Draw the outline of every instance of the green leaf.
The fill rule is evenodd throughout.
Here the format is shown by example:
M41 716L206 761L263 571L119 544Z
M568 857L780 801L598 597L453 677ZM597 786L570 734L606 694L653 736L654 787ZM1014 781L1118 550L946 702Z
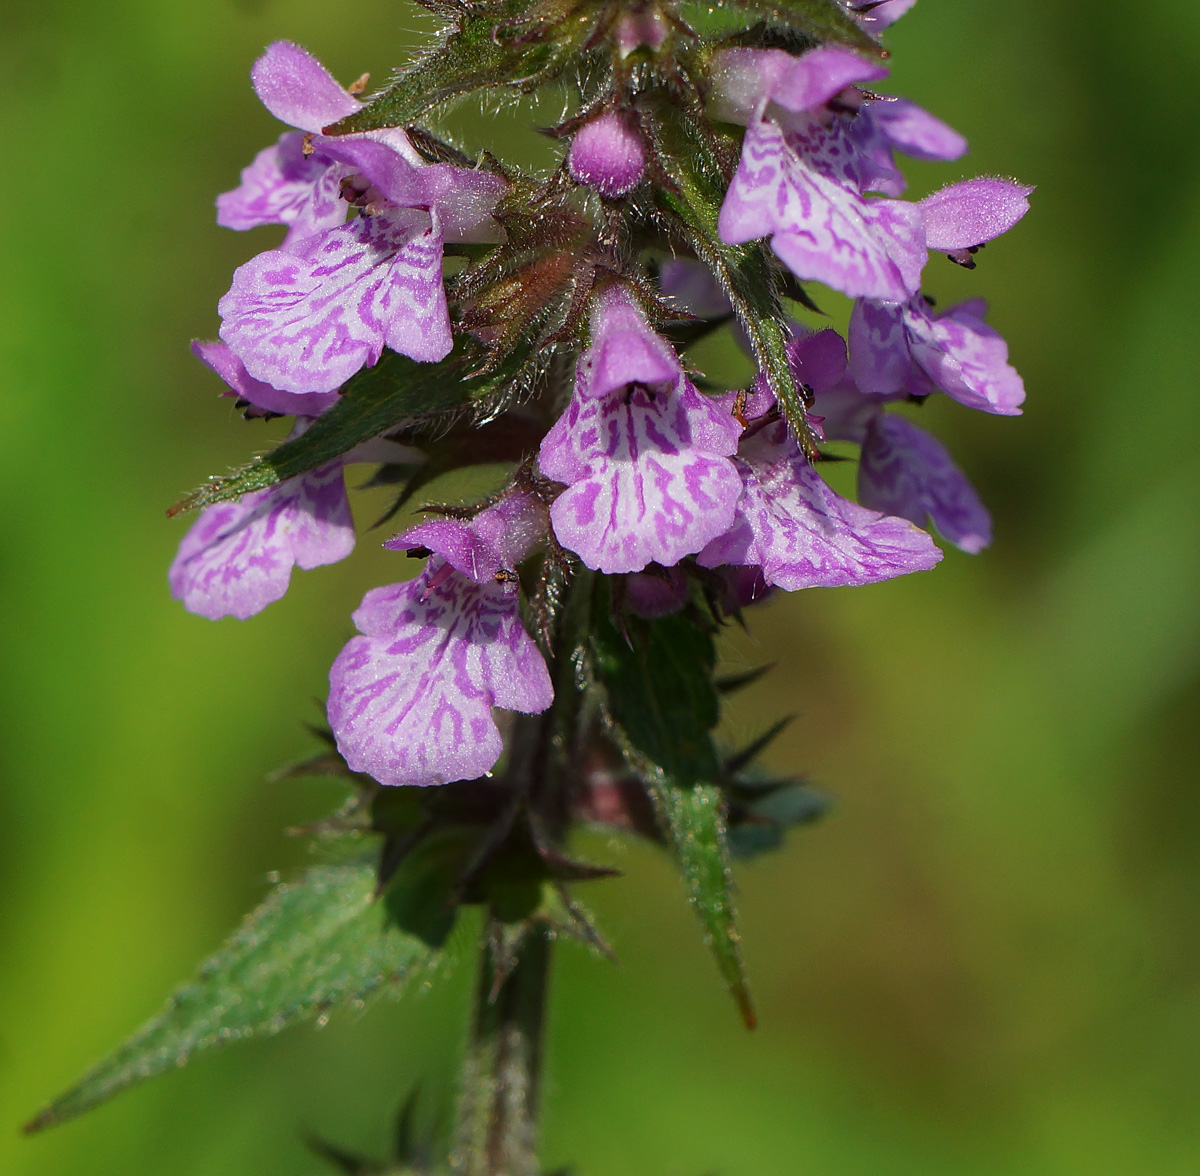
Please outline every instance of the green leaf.
M718 135L705 120L689 116L668 94L658 94L650 103L645 125L650 130L655 156L671 182L657 190L656 197L663 211L676 222L701 262L716 276L750 341L753 357L764 375L792 430L810 459L816 458L816 441L806 417L804 401L792 375L786 348L788 337L781 301L781 283L761 242L730 246L721 240L718 229L718 216L736 158L736 145Z
M590 667L604 694L604 708L614 737L629 765L650 791L660 824L681 869L690 899L720 970L748 1026L754 1026L755 1016L740 956L727 852L723 794L714 782L720 770L710 732L719 715L718 696L713 681L714 651L711 635L686 613L651 621L628 617L628 631L620 632L609 613L608 593L602 588L597 591L592 627Z
M719 702L711 679L715 656L711 636L692 619L680 614L653 621L628 616L626 632L619 630L604 606L607 594L601 589L592 628L593 667L606 692L608 717L620 728L635 751L673 781L682 786L716 778L719 768L710 733L719 716Z
M748 1029L756 1025L756 1016L743 966L732 898L732 883L728 857L723 794L717 786L705 784L681 788L666 780L652 776L647 781L660 818L680 865L691 902L705 930L705 939Z
M348 382L341 398L298 437L224 477L213 478L170 509L170 515L235 498L274 485L325 464L370 439L405 424L426 423L484 403L518 377L524 355L513 354L504 364L489 372L476 372L479 356L460 346L447 359L434 364L418 363L389 349L372 368L363 369Z
M838 43L864 52L873 56L887 56L886 50L857 23L848 10L849 5L838 0L730 0L733 5L762 14L775 24L783 25L805 35L814 41Z
M424 943L389 926L383 906L374 902L375 872L369 864L312 867L300 880L279 886L219 952L202 964L195 980L176 991L163 1011L26 1125L29 1133L62 1123L94 1107L133 1084L184 1064L198 1051L256 1036L270 1036L295 1023L313 1018L338 1005L363 1002L387 987L398 985L436 958Z
M577 5L547 3L530 5L529 0L512 0L504 5L464 14L443 42L397 76L389 88L358 112L324 129L326 134L338 135L406 125L442 103L475 90L508 86L526 94L555 77L575 60L596 27L601 6L586 3Z

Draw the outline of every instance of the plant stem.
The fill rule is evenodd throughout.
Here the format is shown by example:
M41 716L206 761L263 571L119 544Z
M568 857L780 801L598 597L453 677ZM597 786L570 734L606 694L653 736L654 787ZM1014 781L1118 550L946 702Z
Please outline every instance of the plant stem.
M497 953L491 936L485 930L476 990L473 1026L465 1060L457 1139L452 1168L460 1176L539 1176L537 1145L543 1036L551 939L548 929L533 925L524 936L515 965L496 988Z

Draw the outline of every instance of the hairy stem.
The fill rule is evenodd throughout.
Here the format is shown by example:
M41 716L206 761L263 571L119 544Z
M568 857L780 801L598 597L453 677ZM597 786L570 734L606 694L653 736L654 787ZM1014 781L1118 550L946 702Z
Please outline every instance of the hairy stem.
M465 1062L453 1171L460 1176L538 1176L537 1144L542 1048L551 939L548 929L532 927L523 938L515 964L497 985L499 958L493 937L485 932L475 999L474 1020Z

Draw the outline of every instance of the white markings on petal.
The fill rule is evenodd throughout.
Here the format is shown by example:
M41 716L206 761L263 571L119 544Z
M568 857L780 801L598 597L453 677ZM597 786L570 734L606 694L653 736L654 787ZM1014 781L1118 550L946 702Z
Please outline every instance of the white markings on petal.
M353 551L355 535L340 464L335 464L230 502L207 506L185 537L170 570L169 578L173 597L181 601L188 610L214 620L227 615L246 620L286 594L294 564L307 569L339 561Z
M433 785L481 776L493 767L503 747L491 710L493 706L535 714L549 706L554 695L544 660L522 624L516 595L493 583L480 585L433 558L417 580L372 590L353 617L362 635L349 641L331 668L328 714L339 748L353 770L367 772L384 785Z

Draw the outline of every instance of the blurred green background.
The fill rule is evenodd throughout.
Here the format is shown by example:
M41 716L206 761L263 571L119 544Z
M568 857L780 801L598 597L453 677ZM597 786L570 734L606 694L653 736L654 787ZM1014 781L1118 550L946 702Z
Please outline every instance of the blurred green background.
M966 173L1009 173L1038 184L1033 214L966 275L933 258L927 288L943 298L985 292L1030 390L1026 415L1011 421L932 404L924 414L971 473L996 514L996 547L976 560L951 551L936 573L865 590L803 593L769 606L725 652L730 664L779 663L731 712L730 735L754 735L785 709L802 715L774 749L775 766L810 770L837 802L833 817L739 874L743 931L763 1027L741 1031L669 868L650 850L589 844L627 872L587 893L623 962L616 968L564 947L555 979L545 1156L592 1176L1074 1176L1200 1171L1200 723L1200 407L1195 289L1200 268L1200 10L1186 0L925 0L891 32L895 84L971 137ZM288 598L248 624L203 622L170 602L164 575L183 527L162 517L178 493L266 445L269 427L244 424L187 350L187 339L216 332L215 304L235 266L275 238L217 230L211 200L277 131L246 82L253 57L276 36L305 42L344 80L399 64L426 18L401 0L213 0L201 3L4 0L0 28L5 168L0 362L2 366L3 808L0 818L0 1171L9 1176L289 1176L322 1171L301 1143L309 1130L380 1152L394 1106L416 1080L445 1091L456 1067L470 966L427 993L205 1058L43 1138L18 1139L17 1124L144 1019L264 892L268 871L295 869L305 849L279 832L337 799L329 784L263 783L267 772L310 748L303 730L363 589L397 578L397 565L368 536L353 561L297 576ZM952 165L911 170L917 193L964 174Z

